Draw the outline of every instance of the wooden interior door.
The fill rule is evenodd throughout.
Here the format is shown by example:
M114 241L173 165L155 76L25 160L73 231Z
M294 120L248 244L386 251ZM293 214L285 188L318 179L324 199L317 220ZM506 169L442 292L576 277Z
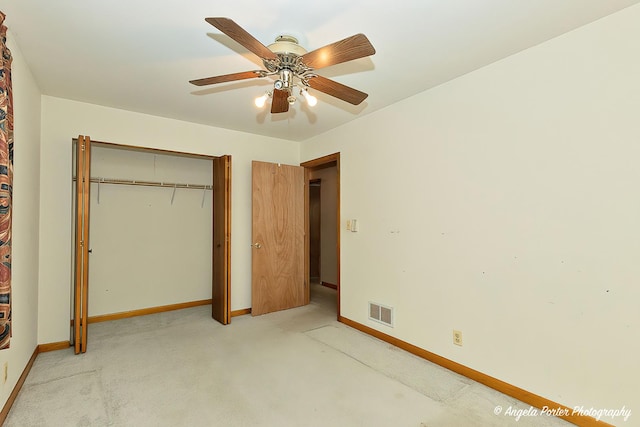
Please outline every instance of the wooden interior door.
M76 145L76 193L75 216L76 220L75 239L75 265L74 288L74 346L75 354L86 352L87 346L88 286L89 256L89 225L90 191L91 142L89 137L79 136Z
M252 170L252 315L258 315L303 305L309 301L304 299L308 292L308 284L305 278L305 249L304 190L305 173L303 167L253 161Z
M226 155L213 159L213 230L212 291L212 318L225 325L231 323L230 302L230 229L231 213L230 200L231 178L231 156Z

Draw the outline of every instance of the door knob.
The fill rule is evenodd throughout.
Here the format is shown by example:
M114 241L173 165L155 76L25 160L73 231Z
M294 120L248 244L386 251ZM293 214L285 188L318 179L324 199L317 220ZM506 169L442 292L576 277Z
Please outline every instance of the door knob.
M250 246L257 248L255 249L259 249L263 246L258 242L255 243Z

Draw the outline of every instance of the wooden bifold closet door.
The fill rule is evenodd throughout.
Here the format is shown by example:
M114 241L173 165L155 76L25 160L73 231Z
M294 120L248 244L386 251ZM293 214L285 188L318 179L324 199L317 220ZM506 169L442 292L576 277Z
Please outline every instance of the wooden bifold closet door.
M213 227L212 296L212 318L225 325L231 323L230 284L230 245L231 213L230 199L231 183L231 156L227 155L213 159Z
M74 348L75 354L87 352L87 326L88 296L89 242L90 179L91 153L91 138L80 135L77 140L76 147L75 224L75 264L74 287Z

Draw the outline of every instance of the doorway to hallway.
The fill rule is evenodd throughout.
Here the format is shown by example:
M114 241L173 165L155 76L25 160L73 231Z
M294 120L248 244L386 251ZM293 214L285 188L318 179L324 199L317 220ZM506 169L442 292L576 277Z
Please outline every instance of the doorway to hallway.
M337 317L340 317L340 237L340 204L339 153L329 155L300 164L305 168L306 210L306 253L307 275L310 285L310 299L334 298Z

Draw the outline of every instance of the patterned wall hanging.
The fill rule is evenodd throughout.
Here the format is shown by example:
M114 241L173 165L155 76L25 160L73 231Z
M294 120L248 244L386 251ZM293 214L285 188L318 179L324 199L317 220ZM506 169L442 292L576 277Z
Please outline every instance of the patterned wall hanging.
M9 348L12 331L11 326L11 240L12 206L13 162L13 116L11 74L11 65L12 59L10 50L6 47L6 37L7 29L4 23L5 15L0 11L0 49L1 53L0 76L0 349Z

